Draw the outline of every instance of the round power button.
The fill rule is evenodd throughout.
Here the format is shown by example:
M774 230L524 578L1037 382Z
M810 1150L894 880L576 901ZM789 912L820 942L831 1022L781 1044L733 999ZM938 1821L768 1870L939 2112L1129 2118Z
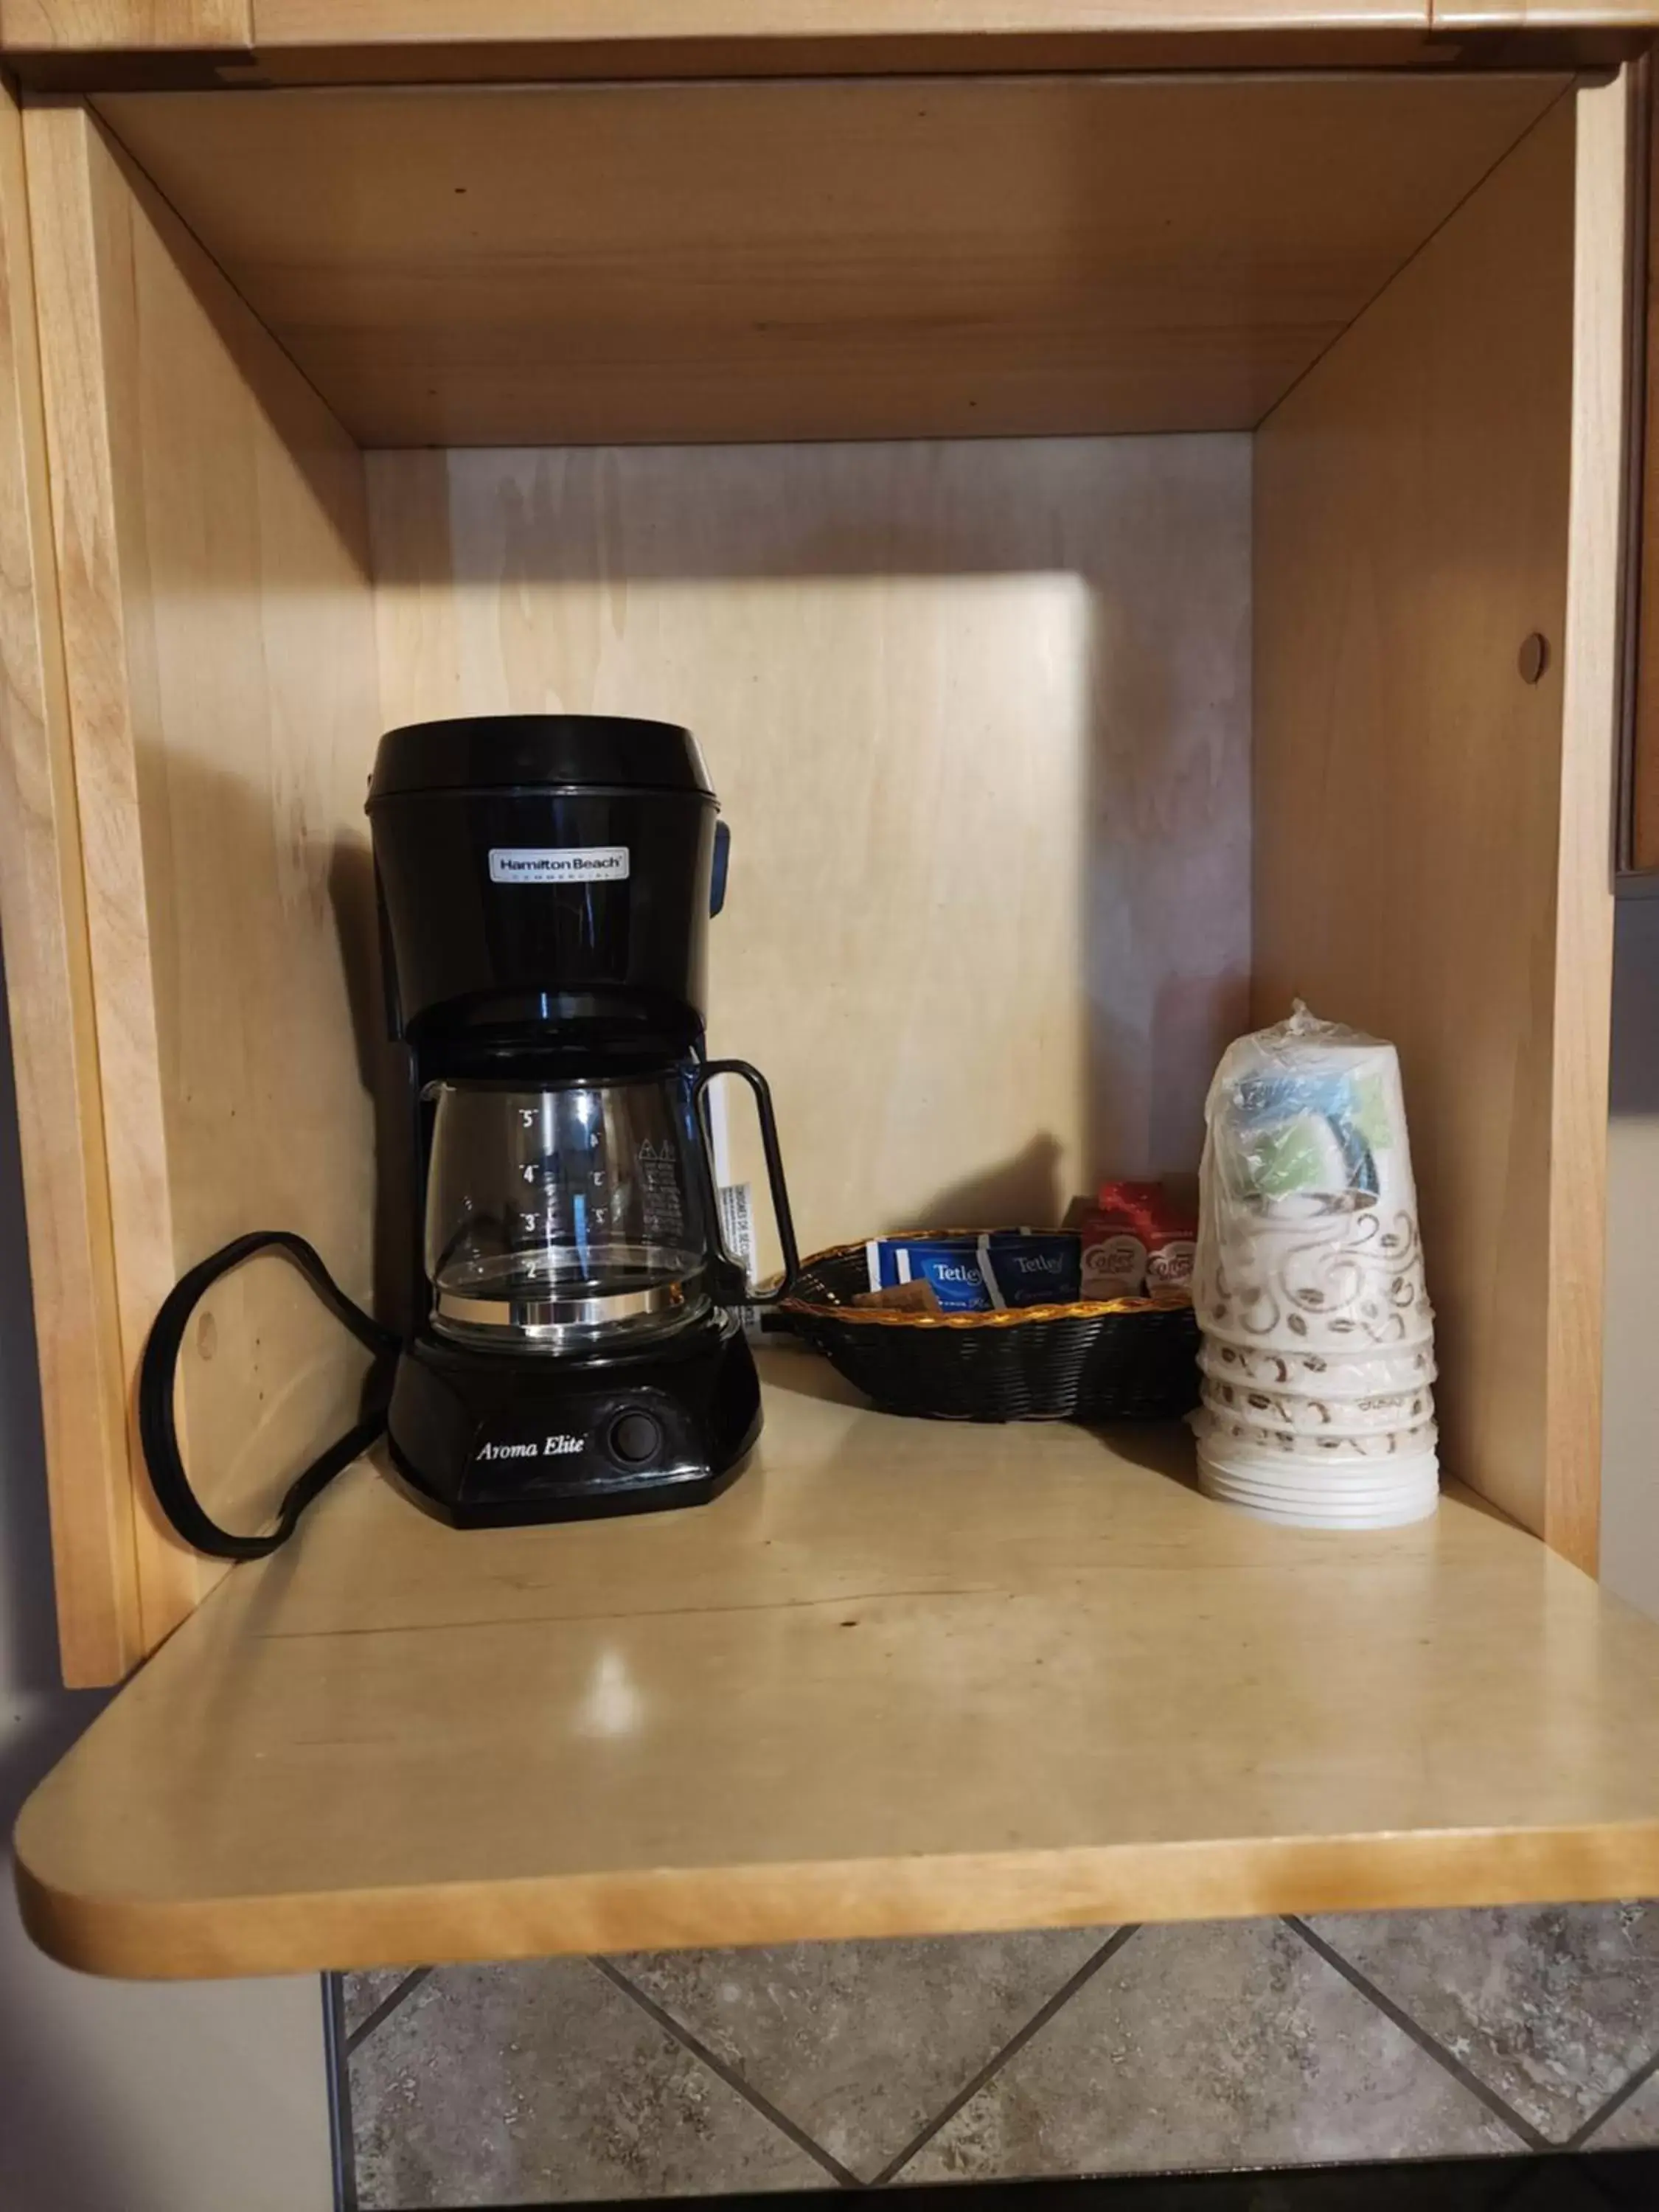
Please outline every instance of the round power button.
M642 1466L656 1456L662 1441L659 1422L649 1413L637 1410L623 1413L613 1423L610 1434L611 1448L617 1460L630 1467Z

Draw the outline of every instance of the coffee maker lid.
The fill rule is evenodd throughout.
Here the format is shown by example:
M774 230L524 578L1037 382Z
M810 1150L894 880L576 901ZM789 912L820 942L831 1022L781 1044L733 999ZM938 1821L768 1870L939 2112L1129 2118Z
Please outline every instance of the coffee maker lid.
M369 787L368 805L398 795L444 791L574 788L683 791L714 797L696 741L688 728L656 720L622 716L564 714L519 714L448 719L404 726L387 732L380 742Z

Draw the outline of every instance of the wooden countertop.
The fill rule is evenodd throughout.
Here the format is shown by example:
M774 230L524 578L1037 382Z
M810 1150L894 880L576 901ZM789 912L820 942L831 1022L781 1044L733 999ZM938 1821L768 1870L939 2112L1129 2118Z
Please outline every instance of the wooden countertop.
M233 1975L554 1953L1359 1907L1613 1897L1659 1891L1659 1630L1467 1497L1413 1529L1354 1536L1263 1527L1195 1494L1185 1431L910 1424L862 1410L805 1354L768 1357L768 1430L754 1467L706 1510L548 1529L458 1534L425 1518L367 1466L342 1477L283 1555L236 1571L132 1681L27 1803L16 1832L20 1889L31 1931L66 1963L125 1976Z

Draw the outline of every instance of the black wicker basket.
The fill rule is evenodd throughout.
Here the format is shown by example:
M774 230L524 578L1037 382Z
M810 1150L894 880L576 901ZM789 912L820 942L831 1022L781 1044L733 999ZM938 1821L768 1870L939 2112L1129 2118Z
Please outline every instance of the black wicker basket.
M851 1298L869 1287L865 1245L839 1247L805 1261L784 1307L796 1333L885 1411L921 1417L987 1421L1069 1419L1087 1421L1177 1418L1192 1408L1199 1397L1198 1331L1190 1303L1130 1299L939 1316L851 1306Z

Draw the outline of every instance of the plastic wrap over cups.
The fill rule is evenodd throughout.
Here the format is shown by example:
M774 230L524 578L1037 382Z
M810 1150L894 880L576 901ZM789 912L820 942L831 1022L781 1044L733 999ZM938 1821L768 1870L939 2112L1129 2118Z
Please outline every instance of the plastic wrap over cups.
M1194 1297L1204 1341L1202 1405L1193 1417L1203 1489L1268 1518L1333 1527L1394 1526L1433 1511L1439 1486L1432 1400L1433 1342L1397 1056L1392 1045L1314 1018L1299 1002L1289 1021L1235 1042L1223 1056L1208 1097Z

